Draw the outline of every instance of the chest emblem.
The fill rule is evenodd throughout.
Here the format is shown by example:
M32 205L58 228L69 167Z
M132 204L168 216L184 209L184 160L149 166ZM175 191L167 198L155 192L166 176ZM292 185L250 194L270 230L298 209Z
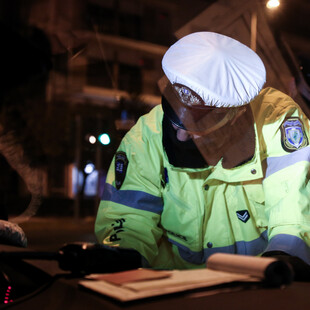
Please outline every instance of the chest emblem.
M241 211L236 211L236 212L238 219L245 223L250 219L250 215L248 211L246 210L239 210Z
M288 152L292 152L301 148L307 145L308 145L308 140L306 135L305 134L303 125L299 118L295 117L292 117L287 119L282 123L281 128L281 143L284 150Z

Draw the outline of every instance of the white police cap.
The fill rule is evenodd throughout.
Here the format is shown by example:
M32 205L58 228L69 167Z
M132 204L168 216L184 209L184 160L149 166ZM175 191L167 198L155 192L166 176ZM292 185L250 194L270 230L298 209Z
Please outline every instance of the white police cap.
M266 73L264 65L262 61L256 53L243 44L229 37L219 34L211 32L196 32L183 37L170 47L165 54L162 61L162 67L165 74L172 85L176 85L180 91L179 85L183 85L193 91L200 96L203 101L205 106L222 107L238 107L246 104L256 97L262 88L266 80Z

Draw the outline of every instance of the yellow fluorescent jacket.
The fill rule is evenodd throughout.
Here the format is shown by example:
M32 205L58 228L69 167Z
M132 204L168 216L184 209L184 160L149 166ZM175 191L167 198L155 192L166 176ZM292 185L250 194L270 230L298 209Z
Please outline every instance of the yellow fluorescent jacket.
M309 132L309 122L297 104L288 96L272 88L266 88L251 104L255 122L256 144L254 157L247 163L231 169L224 169L221 165L221 161L215 166L199 169L177 168L170 165L162 144L162 106L157 106L148 114L140 118L136 125L126 134L118 150L127 154L128 164L126 176L120 189L116 189L114 159L108 173L101 203L99 207L95 225L95 232L99 242L112 246L118 246L137 250L153 268L203 268L206 260L214 252L221 252L251 255L259 255L264 252L278 250L301 258L310 264L310 206L309 163L310 159ZM286 151L282 144L281 127L285 119L300 120L304 127L303 143L294 150Z

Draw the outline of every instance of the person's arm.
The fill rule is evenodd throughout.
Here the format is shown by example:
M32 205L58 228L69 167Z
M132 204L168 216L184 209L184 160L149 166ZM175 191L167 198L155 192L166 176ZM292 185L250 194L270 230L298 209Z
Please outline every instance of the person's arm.
M293 113L292 111L281 118L280 126L276 129L273 124L269 124L268 130L265 135L267 146L267 168L265 178L263 182L265 196L266 214L268 221L268 234L269 242L267 247L263 256L274 256L290 262L295 272L295 279L310 279L310 237L309 233L310 229L310 185L309 180L310 158L309 133L309 122L298 108Z
M160 170L160 157L152 140L148 141L148 137L142 136L143 125L141 121L124 138L111 164L107 177L103 195L98 212L95 225L95 232L99 243L109 246L136 250L141 254L143 258L151 264L153 258L157 257L158 251L158 244L162 234L162 230L159 226L160 219L163 206L160 184L161 179Z

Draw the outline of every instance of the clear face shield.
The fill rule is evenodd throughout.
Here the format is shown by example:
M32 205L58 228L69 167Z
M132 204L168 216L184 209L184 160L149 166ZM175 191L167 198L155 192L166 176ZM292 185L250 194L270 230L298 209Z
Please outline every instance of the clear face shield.
M163 77L158 84L162 94L165 98L167 102L163 107L164 111L173 124L180 128L185 130L190 134L198 149L209 165L216 165L219 160L223 158L223 167L230 168L246 160L254 154L255 144L255 138L252 112L249 105L238 107L227 108L206 106L200 96L186 86L179 84L171 84L166 77ZM173 116L174 112L177 117Z

